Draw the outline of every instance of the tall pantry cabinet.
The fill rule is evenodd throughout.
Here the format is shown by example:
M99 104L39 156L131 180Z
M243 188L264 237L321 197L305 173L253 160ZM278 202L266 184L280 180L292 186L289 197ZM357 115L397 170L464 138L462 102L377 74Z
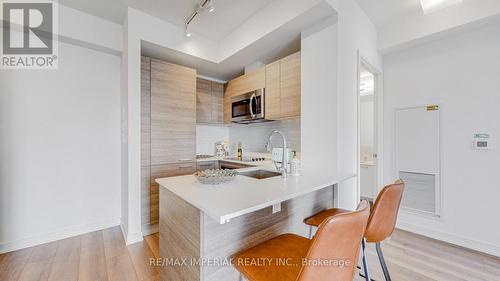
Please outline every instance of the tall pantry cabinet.
M142 162L141 205L142 229L144 234L155 232L159 219L159 187L155 180L157 178L182 175L194 173L196 169L196 162L195 158L196 148L196 70L147 57L141 57L141 138Z

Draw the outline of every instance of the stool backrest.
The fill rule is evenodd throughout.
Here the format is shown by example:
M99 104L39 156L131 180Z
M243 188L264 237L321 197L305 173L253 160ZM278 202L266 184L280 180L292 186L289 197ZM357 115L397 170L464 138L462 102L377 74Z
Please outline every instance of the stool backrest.
M369 203L364 199L358 206L357 210L352 212L337 214L325 220L320 226L315 236L312 241L306 260L296 281L316 281L320 280L339 281L352 281L354 276L359 256L360 246L366 227L370 211Z
M373 206L368 223L365 235L368 242L381 242L391 235L394 230L402 197L404 188L404 184L402 180L398 180L393 184L385 186L380 192Z

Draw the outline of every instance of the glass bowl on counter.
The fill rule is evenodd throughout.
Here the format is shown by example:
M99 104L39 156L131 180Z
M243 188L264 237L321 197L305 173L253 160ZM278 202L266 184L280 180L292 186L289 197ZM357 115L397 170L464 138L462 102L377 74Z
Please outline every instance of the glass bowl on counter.
M202 183L203 184L211 184L213 185L220 184L231 181L232 180L238 175L238 172L234 170L220 169L206 169L208 170L198 171L194 174L198 181Z

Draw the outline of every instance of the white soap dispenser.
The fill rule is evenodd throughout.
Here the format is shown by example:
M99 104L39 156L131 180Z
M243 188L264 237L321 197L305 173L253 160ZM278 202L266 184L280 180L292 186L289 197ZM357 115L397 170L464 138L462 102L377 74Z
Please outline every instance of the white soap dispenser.
M293 151L293 158L290 163L290 172L292 176L299 176L300 174L300 160L297 158L296 151Z

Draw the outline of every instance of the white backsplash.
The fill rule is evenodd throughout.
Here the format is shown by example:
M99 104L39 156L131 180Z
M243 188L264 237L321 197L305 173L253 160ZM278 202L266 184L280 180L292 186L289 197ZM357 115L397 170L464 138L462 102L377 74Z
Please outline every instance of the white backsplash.
M229 126L205 125L196 125L196 152L198 155L202 154L215 155L215 143L221 141L229 141Z
M287 120L259 123L245 125L241 124L221 125L196 125L196 153L213 155L215 152L215 143L221 141L229 141L230 147L230 152L232 156L237 155L237 147L239 142L242 143L244 155L251 152L258 153L266 153L265 144L271 132L275 129L279 130L284 133L287 139L287 146L292 149L300 153L300 139L301 135L300 128L300 118ZM279 136L274 136L272 146L275 147L281 147L281 140Z
M237 151L238 142L242 142L244 155L247 152L266 152L265 145L270 133L275 129L279 130L284 133L284 134L287 139L287 146L293 150L300 152L300 139L301 135L300 122L300 118L287 120L260 123L256 123L247 125L241 124L232 124L229 128L230 151L232 155L236 155ZM275 147L281 147L281 138L278 136L274 136L272 145Z

